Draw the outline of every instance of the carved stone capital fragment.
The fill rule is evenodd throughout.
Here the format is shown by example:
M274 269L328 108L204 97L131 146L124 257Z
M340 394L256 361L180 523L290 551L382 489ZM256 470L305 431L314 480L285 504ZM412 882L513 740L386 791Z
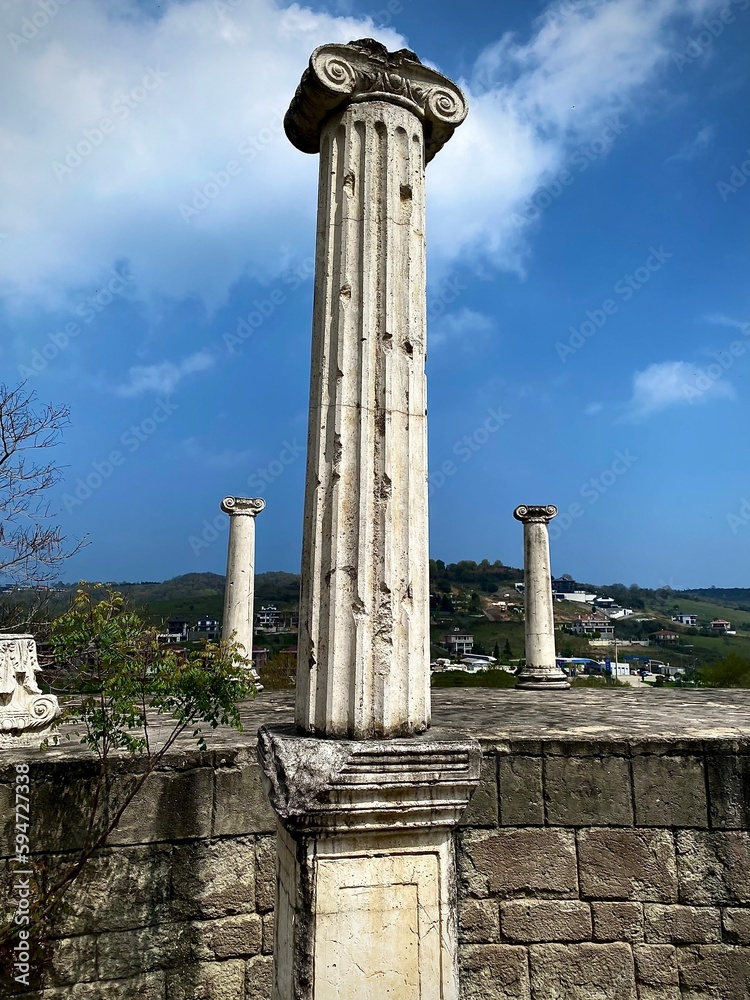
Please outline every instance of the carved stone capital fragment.
M266 505L265 500L258 498L247 498L228 496L221 501L221 510L230 515L246 515L255 516L263 510Z
M346 44L325 44L314 51L286 115L284 123L287 136L299 150L309 153L319 153L321 128L329 116L353 102L379 100L401 105L414 112L423 124L425 143L425 162L429 162L449 139L466 117L467 103L461 90L448 78L421 63L416 54L407 49L391 52L382 44L372 39L362 39Z

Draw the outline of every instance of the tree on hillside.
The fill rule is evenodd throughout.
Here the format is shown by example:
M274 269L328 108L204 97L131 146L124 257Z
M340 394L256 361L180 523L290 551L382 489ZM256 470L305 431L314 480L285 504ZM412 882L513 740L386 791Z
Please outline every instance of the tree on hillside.
M700 679L703 684L715 687L750 687L750 660L746 659L735 653L731 653L724 659L700 669Z
M62 429L69 423L68 407L38 406L35 393L27 391L23 383L14 389L0 383L0 552L0 578L19 583L39 583L53 579L61 562L79 548L79 544L68 549L60 526L54 522L48 499L49 491L61 478L61 468L53 462L43 460L46 450L58 444Z

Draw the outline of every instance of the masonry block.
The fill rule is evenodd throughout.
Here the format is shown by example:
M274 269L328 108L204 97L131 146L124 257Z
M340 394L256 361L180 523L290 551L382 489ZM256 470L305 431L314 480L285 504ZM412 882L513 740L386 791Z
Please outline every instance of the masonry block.
M209 962L183 966L168 973L167 980L166 1000L245 1000L245 961L237 959L220 962ZM262 994L248 996L248 1000L260 1000Z
M211 831L211 816L213 805L213 774L211 768L203 767L180 771L156 771L147 777L143 785L126 808L117 826L108 839L109 845L142 844L163 841L175 841L210 837ZM121 793L136 779L129 777L120 787ZM110 804L110 812L120 804L116 799Z
M679 872L680 901L687 904L699 905L734 904L750 904L750 831L700 831L684 830L676 832L677 860Z
M496 943L499 938L499 913L497 900L481 900L470 898L464 898L459 901L459 917L458 921L459 941L463 943Z
M246 968L245 993L246 1000L266 1000L271 997L273 970L273 959L269 956L261 956L248 960Z
M576 942L590 939L592 935L592 920L589 904L575 900L515 900L501 903L500 908L500 924L503 937L508 940L519 943L546 942Z
M722 941L721 922L721 915L718 908L677 905L665 905L649 903L644 906L645 916L645 940L649 943L679 944L710 943Z
M552 825L577 826L633 826L633 812L629 764L628 759L614 756L594 757L568 757L546 756L544 760L546 814L548 823Z
M531 945L530 950L530 963L532 996L552 1000L637 1000L633 955L629 946L623 943L611 944L582 943L569 945L551 944Z
M706 786L702 756L673 756L658 754L654 755L637 755L632 759L635 808L635 821L637 826L663 827L673 827L677 826L706 828L708 824L708 812L706 798Z
M514 755L508 756L498 756L498 774L500 825L505 826L523 826L544 825L544 807L541 757Z
M728 907L723 912L723 928L726 941L734 944L745 945L750 945L750 908L738 908Z
M490 944L486 945L465 945L460 948L461 980L461 1000L531 1000L527 953L525 948L507 945Z
M257 763L252 762L229 768L219 768L215 774L216 804L213 826L213 836L230 836L276 832L276 817L262 786L260 775L261 771Z
M252 957L262 953L262 924L259 915L246 913L234 916L199 922L192 925L192 958L198 961L210 961L244 957Z
M578 831L578 848L582 895L594 899L625 899L667 902L677 901L677 877L674 846L671 832L664 830L648 830L600 828Z
M514 829L509 828L487 833L480 831L465 831L460 838L462 848L459 853L459 871L471 895L481 897L490 896L504 898L527 895L547 897L577 896L578 886L574 838L572 832L545 828Z
M710 800L710 811L711 827L717 829L730 828L750 829L750 755L744 754L708 754L706 762Z
M179 919L216 918L255 911L255 841L250 837L206 843L199 843L176 848L172 873L173 901L172 906L175 917Z
M703 1000L707 998L721 1000L746 1000L750 995L750 949L725 945L698 945L698 946L677 949L677 959L683 995L687 1000Z
M592 902L593 934L594 940L599 941L642 942L644 938L644 926L643 905L638 902L598 902Z
M127 978L137 972L149 972L157 969L176 967L190 960L190 926L185 923L163 923L159 925L104 934L97 939L97 965L100 978L108 980Z
M633 947L637 979L638 983L654 987L679 985L676 955L676 950L672 945L662 944L638 944Z
M496 758L494 753L483 756L481 766L480 781L471 798L460 823L461 827L496 827L498 823L498 798Z
M256 860L255 871L256 908L258 913L268 913L274 909L276 884L276 841L275 837L262 837L256 842L255 851Z

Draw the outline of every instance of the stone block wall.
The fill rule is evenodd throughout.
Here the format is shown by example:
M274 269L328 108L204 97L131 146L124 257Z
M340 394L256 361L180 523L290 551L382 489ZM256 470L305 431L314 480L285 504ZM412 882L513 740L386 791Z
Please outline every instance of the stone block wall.
M484 740L483 778L457 834L462 1000L747 1000L750 995L750 741L577 742ZM0 981L0 997L34 996L44 1000L269 1000L273 922L275 825L260 783L252 732L232 747L205 752L180 751L148 781L102 855L91 863L73 890L41 962L44 989L20 990L7 978ZM94 769L90 760L58 750L45 756L30 754L32 847L51 875L74 856L88 815ZM0 765L1 842L4 909L13 895L8 883L13 850L12 761ZM120 764L111 803L137 772L137 761Z
M110 846L88 864L70 892L52 938L44 943L43 955L34 957L34 991L17 986L6 973L0 981L0 997L32 996L52 1000L266 1000L270 995L275 875L275 820L262 789L253 744L235 749L174 754L165 768L151 775L110 840ZM48 870L47 879L75 858L88 813L95 772L92 762L68 760L58 751L52 760L29 757L32 849ZM14 896L11 879L14 829L11 802L14 767L4 763L0 776L0 803L9 805L2 810L2 896L4 913ZM114 809L124 788L137 774L138 761L121 763L109 801Z
M748 1000L750 992L750 744L725 741L664 742L637 743L532 741L485 747L484 780L458 835L462 1000Z

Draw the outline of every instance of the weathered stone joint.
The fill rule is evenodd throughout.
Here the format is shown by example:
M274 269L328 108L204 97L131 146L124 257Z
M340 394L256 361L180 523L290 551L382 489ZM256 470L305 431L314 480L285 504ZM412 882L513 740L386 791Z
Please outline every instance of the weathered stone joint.
M286 134L292 143L303 152L316 153L320 151L321 130L326 120L334 113L355 102L380 100L406 107L418 116L424 126L425 162L429 162L449 139L465 118L468 110L464 95L454 83L439 73L423 65L414 53L406 49L391 53L381 44L372 39L361 39L347 44L325 44L314 51L284 120Z

